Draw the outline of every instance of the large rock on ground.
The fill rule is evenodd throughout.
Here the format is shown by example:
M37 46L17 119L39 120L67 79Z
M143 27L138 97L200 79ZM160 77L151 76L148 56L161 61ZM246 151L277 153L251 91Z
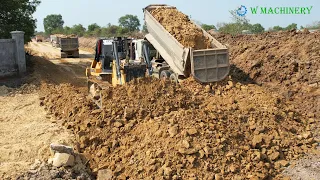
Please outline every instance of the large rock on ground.
M97 180L111 180L112 178L112 171L109 169L103 169L98 171Z
M74 166L74 156L66 153L55 153L55 155L53 159L53 166L57 167L66 166Z

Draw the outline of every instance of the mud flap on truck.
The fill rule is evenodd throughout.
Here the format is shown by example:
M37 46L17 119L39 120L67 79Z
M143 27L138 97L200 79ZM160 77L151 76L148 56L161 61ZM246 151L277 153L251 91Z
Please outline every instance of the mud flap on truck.
M229 54L227 49L214 49L192 50L191 48L190 52L191 52L190 56L191 66L191 73L192 75L198 82L207 83L220 81L226 78L229 73L230 68L229 59Z

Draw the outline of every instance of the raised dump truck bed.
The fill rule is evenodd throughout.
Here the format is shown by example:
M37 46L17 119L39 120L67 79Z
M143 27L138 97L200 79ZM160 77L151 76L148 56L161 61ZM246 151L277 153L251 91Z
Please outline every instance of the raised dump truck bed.
M229 56L228 49L214 38L208 33L199 26L192 22L202 31L204 36L210 41L210 47L207 49L199 49L195 50L194 48L184 46L171 34L154 18L150 11L160 8L169 8L176 9L175 7L166 5L156 5L149 5L143 9L145 22L147 27L148 33L145 37L154 47L160 54L170 67L171 70L179 76L187 77L191 74L197 81L205 83L221 81L229 74Z

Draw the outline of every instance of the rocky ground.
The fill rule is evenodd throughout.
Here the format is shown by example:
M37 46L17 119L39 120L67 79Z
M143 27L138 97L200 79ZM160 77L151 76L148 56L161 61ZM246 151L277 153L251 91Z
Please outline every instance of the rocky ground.
M289 101L291 105L297 109L300 113L305 114L309 113L318 114L320 113L320 100L319 102L320 92L319 86L320 82L320 65L319 61L320 57L320 47L319 32L314 33L310 33L307 31L302 32L288 31L289 32L270 33L266 33L258 35L241 35L237 36L225 35L214 35L219 41L227 45L230 49L230 53L231 63L236 67L249 76L243 78L250 79L270 90L282 95ZM236 70L234 73L238 73Z
M281 96L269 92L254 84L243 84L230 80L217 85L202 87L195 82L188 81L178 87L166 82L155 80L145 80L105 91L104 108L100 110L96 109L84 93L68 85L58 86L46 86L42 87L44 94L43 104L62 121L65 126L73 130L76 135L80 150L90 159L90 166L96 174L99 169L110 169L117 178L153 178L158 177L178 179L193 178L206 179L214 177L236 178L259 178L263 179L275 177L293 160L301 157L307 153L316 153L318 139L314 139L312 129L316 123L315 116L303 116L289 106Z
M42 180L51 179L70 179L83 180L87 180L94 179L90 171L85 165L87 161L83 156L74 152L72 147L59 144L50 144L50 150L53 156L52 158L49 158L47 162L38 160L37 159L27 172L23 173L16 177L17 180L32 179L44 179Z

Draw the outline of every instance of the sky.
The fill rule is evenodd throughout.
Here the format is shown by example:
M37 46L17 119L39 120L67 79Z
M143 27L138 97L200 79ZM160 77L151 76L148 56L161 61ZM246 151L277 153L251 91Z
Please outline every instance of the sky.
M33 16L37 19L37 31L44 31L43 20L48 14L61 14L65 23L64 26L72 26L75 24L81 24L85 27L93 23L96 23L101 26L105 26L109 23L118 25L118 18L128 13L129 14L137 15L140 20L140 23L143 24L143 13L142 9L150 4L165 4L177 7L177 9L187 15L191 16L192 19L203 23L216 25L223 22L231 22L231 16L229 11L237 8L242 5L246 6L248 11L246 16L252 24L259 23L263 25L266 29L278 25L284 27L292 23L298 24L298 27L306 25L316 21L320 21L320 0L218 0L166 0L159 0L155 1L151 0L41 0L41 4L37 8L37 10ZM281 7L312 7L310 14L256 14L252 14L249 7L257 7L255 6L272 8Z

